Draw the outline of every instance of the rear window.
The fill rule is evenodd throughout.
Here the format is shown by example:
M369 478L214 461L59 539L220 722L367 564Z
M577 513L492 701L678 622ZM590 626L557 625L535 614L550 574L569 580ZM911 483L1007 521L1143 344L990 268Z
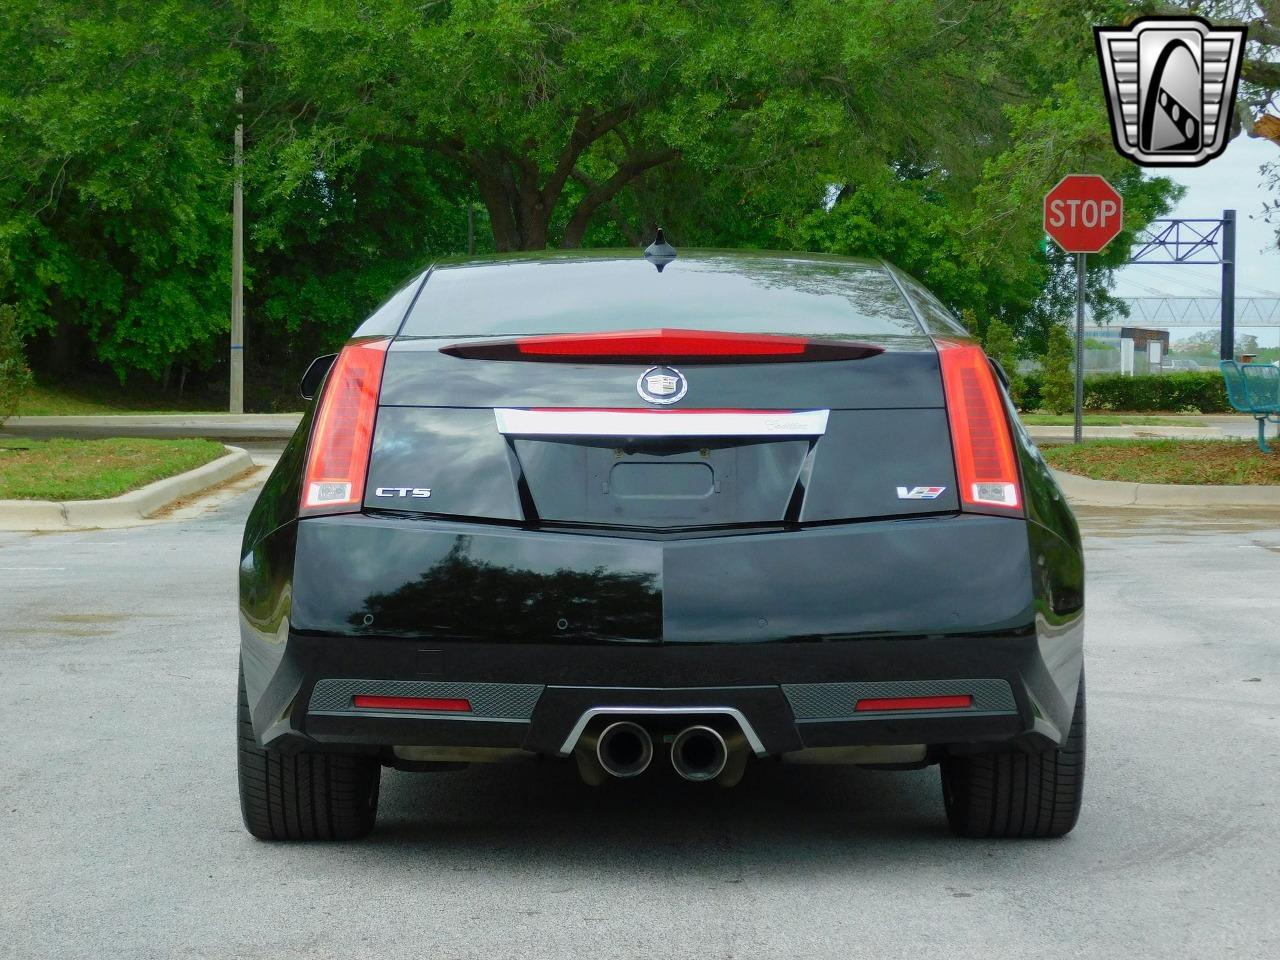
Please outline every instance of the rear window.
M424 273L419 273L382 303L360 326L352 336L358 337L375 336L394 336L400 328L410 305L421 284Z
M402 336L435 337L491 336L586 332L662 327L709 329L753 333L786 333L836 337L866 337L901 334L919 335L922 331L892 278L880 268L847 263L781 259L692 257L670 263L661 273L639 256L632 260L530 261L444 267L432 273L400 332Z
M909 276L900 272L898 276L929 333L933 335L953 336L951 335L969 336L967 329L929 290Z

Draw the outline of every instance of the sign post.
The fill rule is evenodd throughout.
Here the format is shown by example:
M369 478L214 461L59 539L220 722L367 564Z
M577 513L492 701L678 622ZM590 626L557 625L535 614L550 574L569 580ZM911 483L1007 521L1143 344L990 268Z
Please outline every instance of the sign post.
M1077 291L1075 341L1074 417L1073 442L1078 444L1083 440L1082 432L1084 369L1084 326L1086 295L1086 253L1080 252L1075 254L1075 267L1077 278Z
M1084 351L1084 325L1086 290L1086 255L1103 250L1121 230L1123 222L1123 198L1102 176L1078 174L1065 177L1044 197L1044 230L1065 252L1075 254L1077 285L1075 356L1074 442L1082 441Z

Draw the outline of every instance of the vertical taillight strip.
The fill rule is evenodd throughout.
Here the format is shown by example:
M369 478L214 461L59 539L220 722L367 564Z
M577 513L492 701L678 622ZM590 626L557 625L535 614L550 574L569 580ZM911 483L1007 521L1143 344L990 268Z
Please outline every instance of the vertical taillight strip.
M1023 504L1017 459L1003 401L990 364L982 348L976 344L935 337L942 374L962 508L988 512L1023 514Z
M352 512L361 509L383 371L390 338L352 342L343 348L331 369L315 413L302 493L301 512L306 515Z

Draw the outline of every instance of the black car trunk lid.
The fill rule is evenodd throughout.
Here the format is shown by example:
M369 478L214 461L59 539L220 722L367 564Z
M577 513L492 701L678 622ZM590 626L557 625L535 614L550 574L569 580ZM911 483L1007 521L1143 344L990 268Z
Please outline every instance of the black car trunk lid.
M481 519L627 529L678 529L816 522L951 511L958 509L949 433L936 351L927 337L894 336L859 346L854 359L830 359L832 352L793 358L670 359L662 356L598 362L588 357L553 363L484 358L454 340L402 339L388 353L365 498L366 509ZM666 404L645 389L651 376L666 377L678 402Z

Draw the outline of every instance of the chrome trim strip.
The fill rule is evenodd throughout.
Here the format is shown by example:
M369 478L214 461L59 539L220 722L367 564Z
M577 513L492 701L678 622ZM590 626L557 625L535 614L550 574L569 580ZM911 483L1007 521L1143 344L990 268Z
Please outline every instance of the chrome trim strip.
M587 725L597 716L627 715L632 716L659 716L682 715L700 716L713 715L728 716L736 721L753 752L760 757L768 756L764 745L742 712L736 708L725 706L699 707L650 707L611 706L591 708L585 711L576 723L562 745L558 755L567 756L571 754Z
M494 408L497 430L504 435L540 436L650 437L791 436L821 436L826 432L829 410L773 411L705 411L691 410L669 411L643 410L548 410L513 408Z

